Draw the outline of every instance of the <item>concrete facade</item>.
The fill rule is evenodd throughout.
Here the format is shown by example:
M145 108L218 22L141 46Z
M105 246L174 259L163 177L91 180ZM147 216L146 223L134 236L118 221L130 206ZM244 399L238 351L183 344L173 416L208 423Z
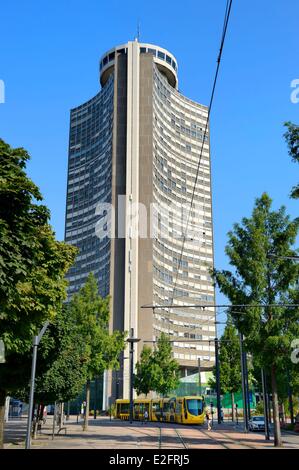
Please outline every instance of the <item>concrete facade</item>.
M66 222L66 241L80 247L79 258L67 276L70 281L69 296L77 291L83 284L89 272L93 271L98 279L100 294L111 296L111 313L110 328L129 332L134 328L134 335L141 339L135 350L134 362L136 362L144 344L154 343L162 332L167 333L173 342L173 354L186 374L193 372L200 357L202 365L210 366L214 365L215 312L213 307L215 300L213 284L209 272L213 265L213 238L210 169L209 130L204 134L208 111L207 107L190 100L178 92L178 66L174 55L159 47L134 41L109 50L100 60L100 81L102 89L95 98L71 111L71 119ZM121 370L106 375L107 403L116 397L129 397L129 353L127 349L120 360ZM195 244L191 230L185 234L184 249L181 258L182 235L186 222L180 209L189 206L188 223L195 228L200 240ZM97 228L109 226L116 237L98 236ZM112 203L115 217L109 213L96 205L104 203ZM140 308L146 304L167 306L156 310ZM206 305L204 309L185 307L194 304ZM76 190L79 194L79 214L76 205ZM196 191L192 194L196 176L197 180ZM201 154L200 168L196 168ZM179 308L166 307L173 304Z

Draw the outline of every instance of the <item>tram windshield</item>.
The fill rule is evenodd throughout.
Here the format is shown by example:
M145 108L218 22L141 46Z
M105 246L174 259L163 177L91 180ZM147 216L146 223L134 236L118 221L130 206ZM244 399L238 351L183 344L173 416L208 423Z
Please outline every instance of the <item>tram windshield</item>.
M202 400L198 399L186 399L188 412L193 415L196 416L198 416L202 414L203 410L203 404Z

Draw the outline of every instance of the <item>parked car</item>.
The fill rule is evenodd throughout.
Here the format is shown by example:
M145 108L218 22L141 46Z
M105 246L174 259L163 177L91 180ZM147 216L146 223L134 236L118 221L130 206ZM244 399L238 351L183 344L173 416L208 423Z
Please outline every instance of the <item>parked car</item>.
M265 425L264 416L253 416L249 421L249 430L252 431L264 431L265 429Z

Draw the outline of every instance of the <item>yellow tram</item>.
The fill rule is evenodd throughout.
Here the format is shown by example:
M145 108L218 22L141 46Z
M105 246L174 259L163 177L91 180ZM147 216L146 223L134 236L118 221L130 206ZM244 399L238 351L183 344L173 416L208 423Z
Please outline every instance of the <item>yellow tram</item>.
M133 402L133 420L144 420L144 413L146 409L150 421L171 422L186 424L204 424L204 407L205 405L203 396L187 396L185 397L178 397L155 399L135 399ZM116 399L115 418L129 420L129 413L130 403L128 399Z

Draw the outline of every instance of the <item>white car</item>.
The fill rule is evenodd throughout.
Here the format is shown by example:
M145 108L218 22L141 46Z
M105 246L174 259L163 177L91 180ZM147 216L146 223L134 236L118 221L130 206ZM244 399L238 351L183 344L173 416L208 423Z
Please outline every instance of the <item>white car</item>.
M249 430L252 431L264 431L265 429L265 425L264 416L253 416L249 421Z

